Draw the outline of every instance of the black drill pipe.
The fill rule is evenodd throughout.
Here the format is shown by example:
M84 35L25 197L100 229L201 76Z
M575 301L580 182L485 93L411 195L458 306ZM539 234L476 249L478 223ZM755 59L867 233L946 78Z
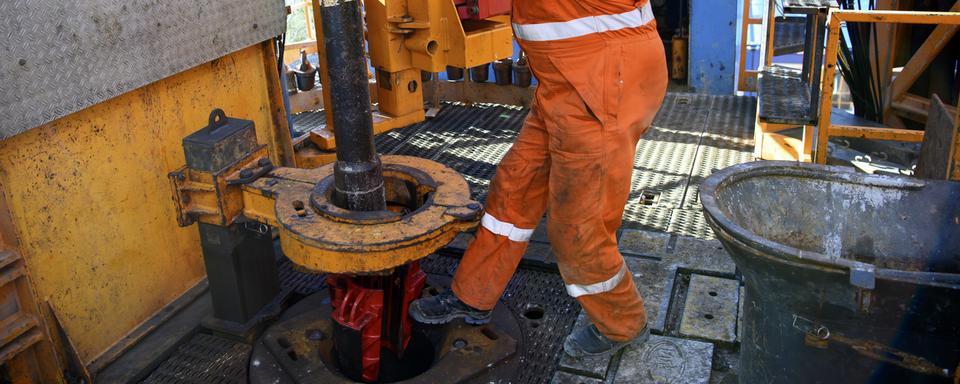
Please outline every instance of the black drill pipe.
M381 163L375 149L371 105L367 77L368 72L363 37L363 19L358 0L319 0L325 45L325 57L330 84L322 84L330 88L332 115L336 145L335 184L333 203L341 208L357 211L372 211L386 209Z

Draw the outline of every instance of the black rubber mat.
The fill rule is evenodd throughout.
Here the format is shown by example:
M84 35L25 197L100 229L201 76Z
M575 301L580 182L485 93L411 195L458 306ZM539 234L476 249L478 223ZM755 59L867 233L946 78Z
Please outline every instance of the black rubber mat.
M196 334L189 341L180 345L174 353L143 381L143 383L156 384L237 384L246 382L248 357L252 349L250 345L206 334Z

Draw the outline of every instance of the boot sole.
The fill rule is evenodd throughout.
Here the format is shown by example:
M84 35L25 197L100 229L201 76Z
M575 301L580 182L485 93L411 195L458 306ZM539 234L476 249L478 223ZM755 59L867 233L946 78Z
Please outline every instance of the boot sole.
M461 317L467 324L474 325L483 325L489 323L492 317L480 318L474 317L462 312L449 314L443 317L435 318L428 318L423 316L419 310L419 306L416 302L411 304L409 312L410 316L415 320L422 323L436 325L449 323Z

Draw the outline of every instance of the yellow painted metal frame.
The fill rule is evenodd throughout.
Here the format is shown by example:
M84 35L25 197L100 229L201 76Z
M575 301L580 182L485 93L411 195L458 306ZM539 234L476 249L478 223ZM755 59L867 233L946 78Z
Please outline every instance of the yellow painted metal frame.
M756 83L759 72L758 70L750 70L746 68L746 63L748 36L749 27L752 25L763 25L765 18L755 18L751 17L751 4L750 0L742 0L743 6L741 16L740 33L741 37L739 47L738 78L737 91L744 92L756 92ZM772 39L765 39L767 46L764 51L765 56L765 62L769 62L772 58ZM769 17L767 36L772 36L772 31L774 27L774 17L768 16L764 17ZM769 0L768 7L773 4L774 0Z
M804 162L812 161L813 138L814 134L813 127L809 125L800 126L783 124L769 123L760 119L758 108L755 118L754 140L755 139L754 157L759 159L774 160L794 160ZM766 10L760 22L765 26L764 37L764 45L762 50L760 68L772 62L774 50L774 39L776 27L776 0L768 0ZM739 90L756 91L756 81L752 87L744 80L756 79L760 71L746 71L745 66L746 38L747 23L742 23L741 30L744 35L741 44L740 81L737 86ZM781 134L781 131L796 128L802 129L802 137L798 139ZM757 20L749 17L749 0L744 0L744 19L752 23Z
M248 184L227 186L223 181L249 168L265 155L261 149L217 175L182 168L170 174L181 225L199 221L221 226L228 225L241 216L278 228L280 243L286 257L304 269L320 273L378 273L427 256L452 240L456 234L474 228L482 211L480 204L470 199L469 187L465 179L452 169L429 160L405 156L382 156L384 177L417 183L416 177L397 170L401 167L429 177L429 183L416 186L419 194L431 196L424 205L404 216L389 220L361 223L347 216L337 217L316 210L317 205L327 209L327 200L314 206L314 193L321 180L332 180L334 163L312 169L294 168L278 168ZM392 184L388 183L387 196Z
M372 96L379 105L374 115L374 133L378 134L425 120L423 105L423 88L420 72L442 72L448 66L467 68L509 57L513 55L512 32L508 16L497 16L482 20L461 21L452 0L435 1L431 0L365 0L364 5L368 29L367 36L370 58L376 70L376 87ZM323 164L333 159L330 152L337 146L333 134L331 108L324 108L328 124L324 128L312 131L309 136L314 148L297 155L303 164ZM318 0L313 0L313 10L317 52L322 58L325 54ZM320 60L321 84L328 84L325 60ZM330 106L329 92L323 91L322 105Z
M881 140L922 141L923 131L910 131L899 129L851 126L831 126L831 104L835 78L841 28L841 23L846 22L923 24L939 24L937 30L946 25L960 25L960 13L954 12L879 11L850 11L832 10L828 16L829 23L824 67L822 78L820 113L817 134L817 147L815 153L815 161L822 164L826 163L828 138L834 136L847 136ZM925 56L930 54L926 42L919 53ZM904 87L895 80L890 88L896 90ZM918 65L913 65L910 70L918 72L924 70ZM895 93L891 98L896 99Z
M60 382L60 364L54 353L54 340L47 331L41 309L19 250L18 241L7 204L3 194L3 186L0 184L0 302L3 308L15 309L11 311L5 311L0 319L0 363L4 364L13 383L51 383Z
M266 42L241 50L64 117L0 142L0 180L24 262L39 298L55 310L83 365L103 366L109 362L97 359L123 339L131 332L205 277L197 231L192 228L179 228L166 174L184 161L180 140L206 122L210 109L220 106L230 115L255 121L259 141L268 147L275 164L293 165L293 151L282 103L272 42ZM45 316L44 323L53 324L50 317Z

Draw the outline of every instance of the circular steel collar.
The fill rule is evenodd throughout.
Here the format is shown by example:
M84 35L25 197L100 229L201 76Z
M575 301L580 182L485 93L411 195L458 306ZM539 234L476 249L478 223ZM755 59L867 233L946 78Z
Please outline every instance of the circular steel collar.
M382 156L382 162L388 203L400 201L415 202L415 206L403 211L394 203L394 210L371 212L355 212L338 208L329 202L329 191L332 187L333 163L308 171L314 184L303 182L286 184L276 195L276 216L280 233L281 248L286 256L301 268L314 272L363 274L381 272L427 256L448 243L459 233L475 227L482 213L481 205L470 198L469 186L462 176L451 168L427 159L404 156Z

